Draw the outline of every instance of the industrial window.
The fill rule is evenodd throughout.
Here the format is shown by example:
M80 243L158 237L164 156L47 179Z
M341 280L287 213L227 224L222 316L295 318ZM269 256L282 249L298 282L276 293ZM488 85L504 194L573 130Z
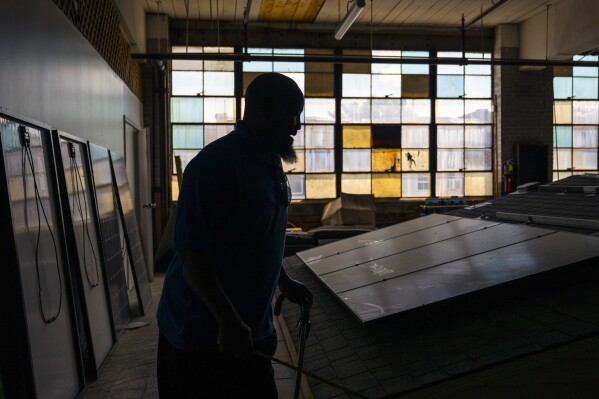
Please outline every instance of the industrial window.
M248 85L256 76L266 72L279 72L293 78L305 95L305 107L301 116L302 128L295 138L294 145L298 158L297 162L283 165L291 186L294 200L335 198L339 195L338 188L345 193L373 194L376 198L410 198L462 196L489 196L493 194L492 161L492 79L490 66L429 66L428 57L461 57L462 53L431 53L427 51L343 50L344 56L389 57L411 60L403 63L365 63L343 64L335 76L334 63L272 62L254 61L242 63L239 81L242 86L236 92L233 62L199 61L173 61L171 117L174 155L181 155L183 166L205 145L230 131L237 115L241 117L244 101L242 96L240 110L235 111L235 92L243 96ZM248 48L250 54L275 55L334 55L333 49L292 49ZM467 53L468 58L489 58L491 54ZM217 48L190 48L189 52L218 51ZM185 50L180 47L174 47L173 52ZM234 51L221 48L221 53Z
M558 180L574 174L592 173L598 173L598 150L599 106L599 67L555 67L554 71L553 88L554 96L553 119L553 180ZM585 56L579 55L574 57L574 61L599 61L599 56Z
M225 135L232 130L236 119L236 112L234 90L234 63L226 61L187 61L173 60L172 65L170 106L173 154L172 199L176 200L178 196L178 185L176 175L175 157L179 156L183 170L199 151L211 142ZM194 47L188 47L188 52L192 53L211 52L232 53L234 48ZM177 47L172 47L173 53L186 52L186 47Z

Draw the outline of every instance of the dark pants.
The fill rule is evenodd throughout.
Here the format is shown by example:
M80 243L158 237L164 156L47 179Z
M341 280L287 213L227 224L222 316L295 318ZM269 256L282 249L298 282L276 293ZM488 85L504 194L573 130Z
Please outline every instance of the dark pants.
M175 399L196 398L219 399L247 398L260 399L276 399L278 395L271 361L254 355L241 358L236 358L221 354L217 347L208 350L196 351L181 351L173 346L160 334L158 346L158 366L157 371L159 395L161 399ZM270 355L274 354L277 343L276 336L254 344L255 350Z

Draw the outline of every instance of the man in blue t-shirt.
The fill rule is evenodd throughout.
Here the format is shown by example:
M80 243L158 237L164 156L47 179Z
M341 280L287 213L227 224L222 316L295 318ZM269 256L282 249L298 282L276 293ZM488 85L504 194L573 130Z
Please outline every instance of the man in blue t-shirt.
M174 239L174 247L177 254L169 265L157 314L160 333L158 353L158 382L160 398L278 398L271 361L256 355L254 351L274 355L277 340L273 325L271 304L276 286L293 302L311 305L312 295L303 284L289 278L282 266L288 205L291 198L288 184L280 161L294 162L293 137L301 127L300 118L304 103L302 92L292 79L278 73L267 73L259 76L251 82L246 91L244 117L230 134L206 146L187 166L179 197Z

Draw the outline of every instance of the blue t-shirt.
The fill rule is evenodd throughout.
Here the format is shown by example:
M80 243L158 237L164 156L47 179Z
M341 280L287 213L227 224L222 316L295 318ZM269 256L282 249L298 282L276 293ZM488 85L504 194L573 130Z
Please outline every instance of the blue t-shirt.
M271 303L281 270L287 218L286 182L279 157L263 149L248 132L242 122L238 122L235 130L205 147L186 167L180 193L173 241L175 250L201 250L209 252L217 263L217 274L224 290L241 318L251 328L254 343L275 334L272 318ZM157 314L158 325L161 332L172 345L182 350L199 350L217 345L218 324L208 309L187 283L180 260L175 256L168 268Z

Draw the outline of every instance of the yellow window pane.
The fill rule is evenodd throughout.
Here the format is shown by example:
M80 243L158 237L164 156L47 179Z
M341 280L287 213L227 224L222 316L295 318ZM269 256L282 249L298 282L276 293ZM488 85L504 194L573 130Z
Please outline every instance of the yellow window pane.
M484 173L465 173L465 179L464 196L493 196L493 176L492 172L488 172Z
M336 198L336 179L334 174L306 174L306 198L310 199L331 198Z
M172 70L196 70L198 71L203 70L203 61L197 60L172 60ZM172 46L172 53L203 53L203 47L199 47L191 46L188 47L184 46Z
M554 117L553 124L572 124L572 101L554 101L554 114L553 119Z
M402 75L402 97L417 98L429 98L429 75Z
M343 126L343 148L371 148L371 131L370 126Z
M343 73L362 73L371 74L371 63L361 63L359 64L343 64ZM370 50L362 50L348 49L343 51L343 56L352 57L362 57L369 58L371 55Z
M372 172L397 172L401 170L401 149L372 149Z
M249 84L257 77L262 74L264 73L262 72L243 72L243 96L245 96L246 90Z
M307 73L318 72L333 73L334 69L334 63L330 62L326 63L305 63L305 72ZM333 56L335 52L331 49L305 49L305 55L308 56L312 55L319 56Z
M371 174L342 174L342 185L341 190L343 193L354 194L371 194Z
M178 182L177 177L176 175L172 175L171 180L171 200L174 201L178 201L179 191L179 186Z
M305 151L296 149L295 151L297 156L297 161L294 163L288 163L282 160L282 166L285 173L296 173L305 172Z
M573 76L573 68L568 66L558 66L553 68L554 72L554 76L571 77Z
M305 90L305 95L309 97L334 97L334 75L331 73L305 73L305 80L304 84Z
M403 149L401 156L401 165L402 171L429 171L429 151L422 149Z
M401 178L399 173L388 173L384 174L373 174L372 179L372 192L376 198L386 198L393 197L391 198L401 197Z

